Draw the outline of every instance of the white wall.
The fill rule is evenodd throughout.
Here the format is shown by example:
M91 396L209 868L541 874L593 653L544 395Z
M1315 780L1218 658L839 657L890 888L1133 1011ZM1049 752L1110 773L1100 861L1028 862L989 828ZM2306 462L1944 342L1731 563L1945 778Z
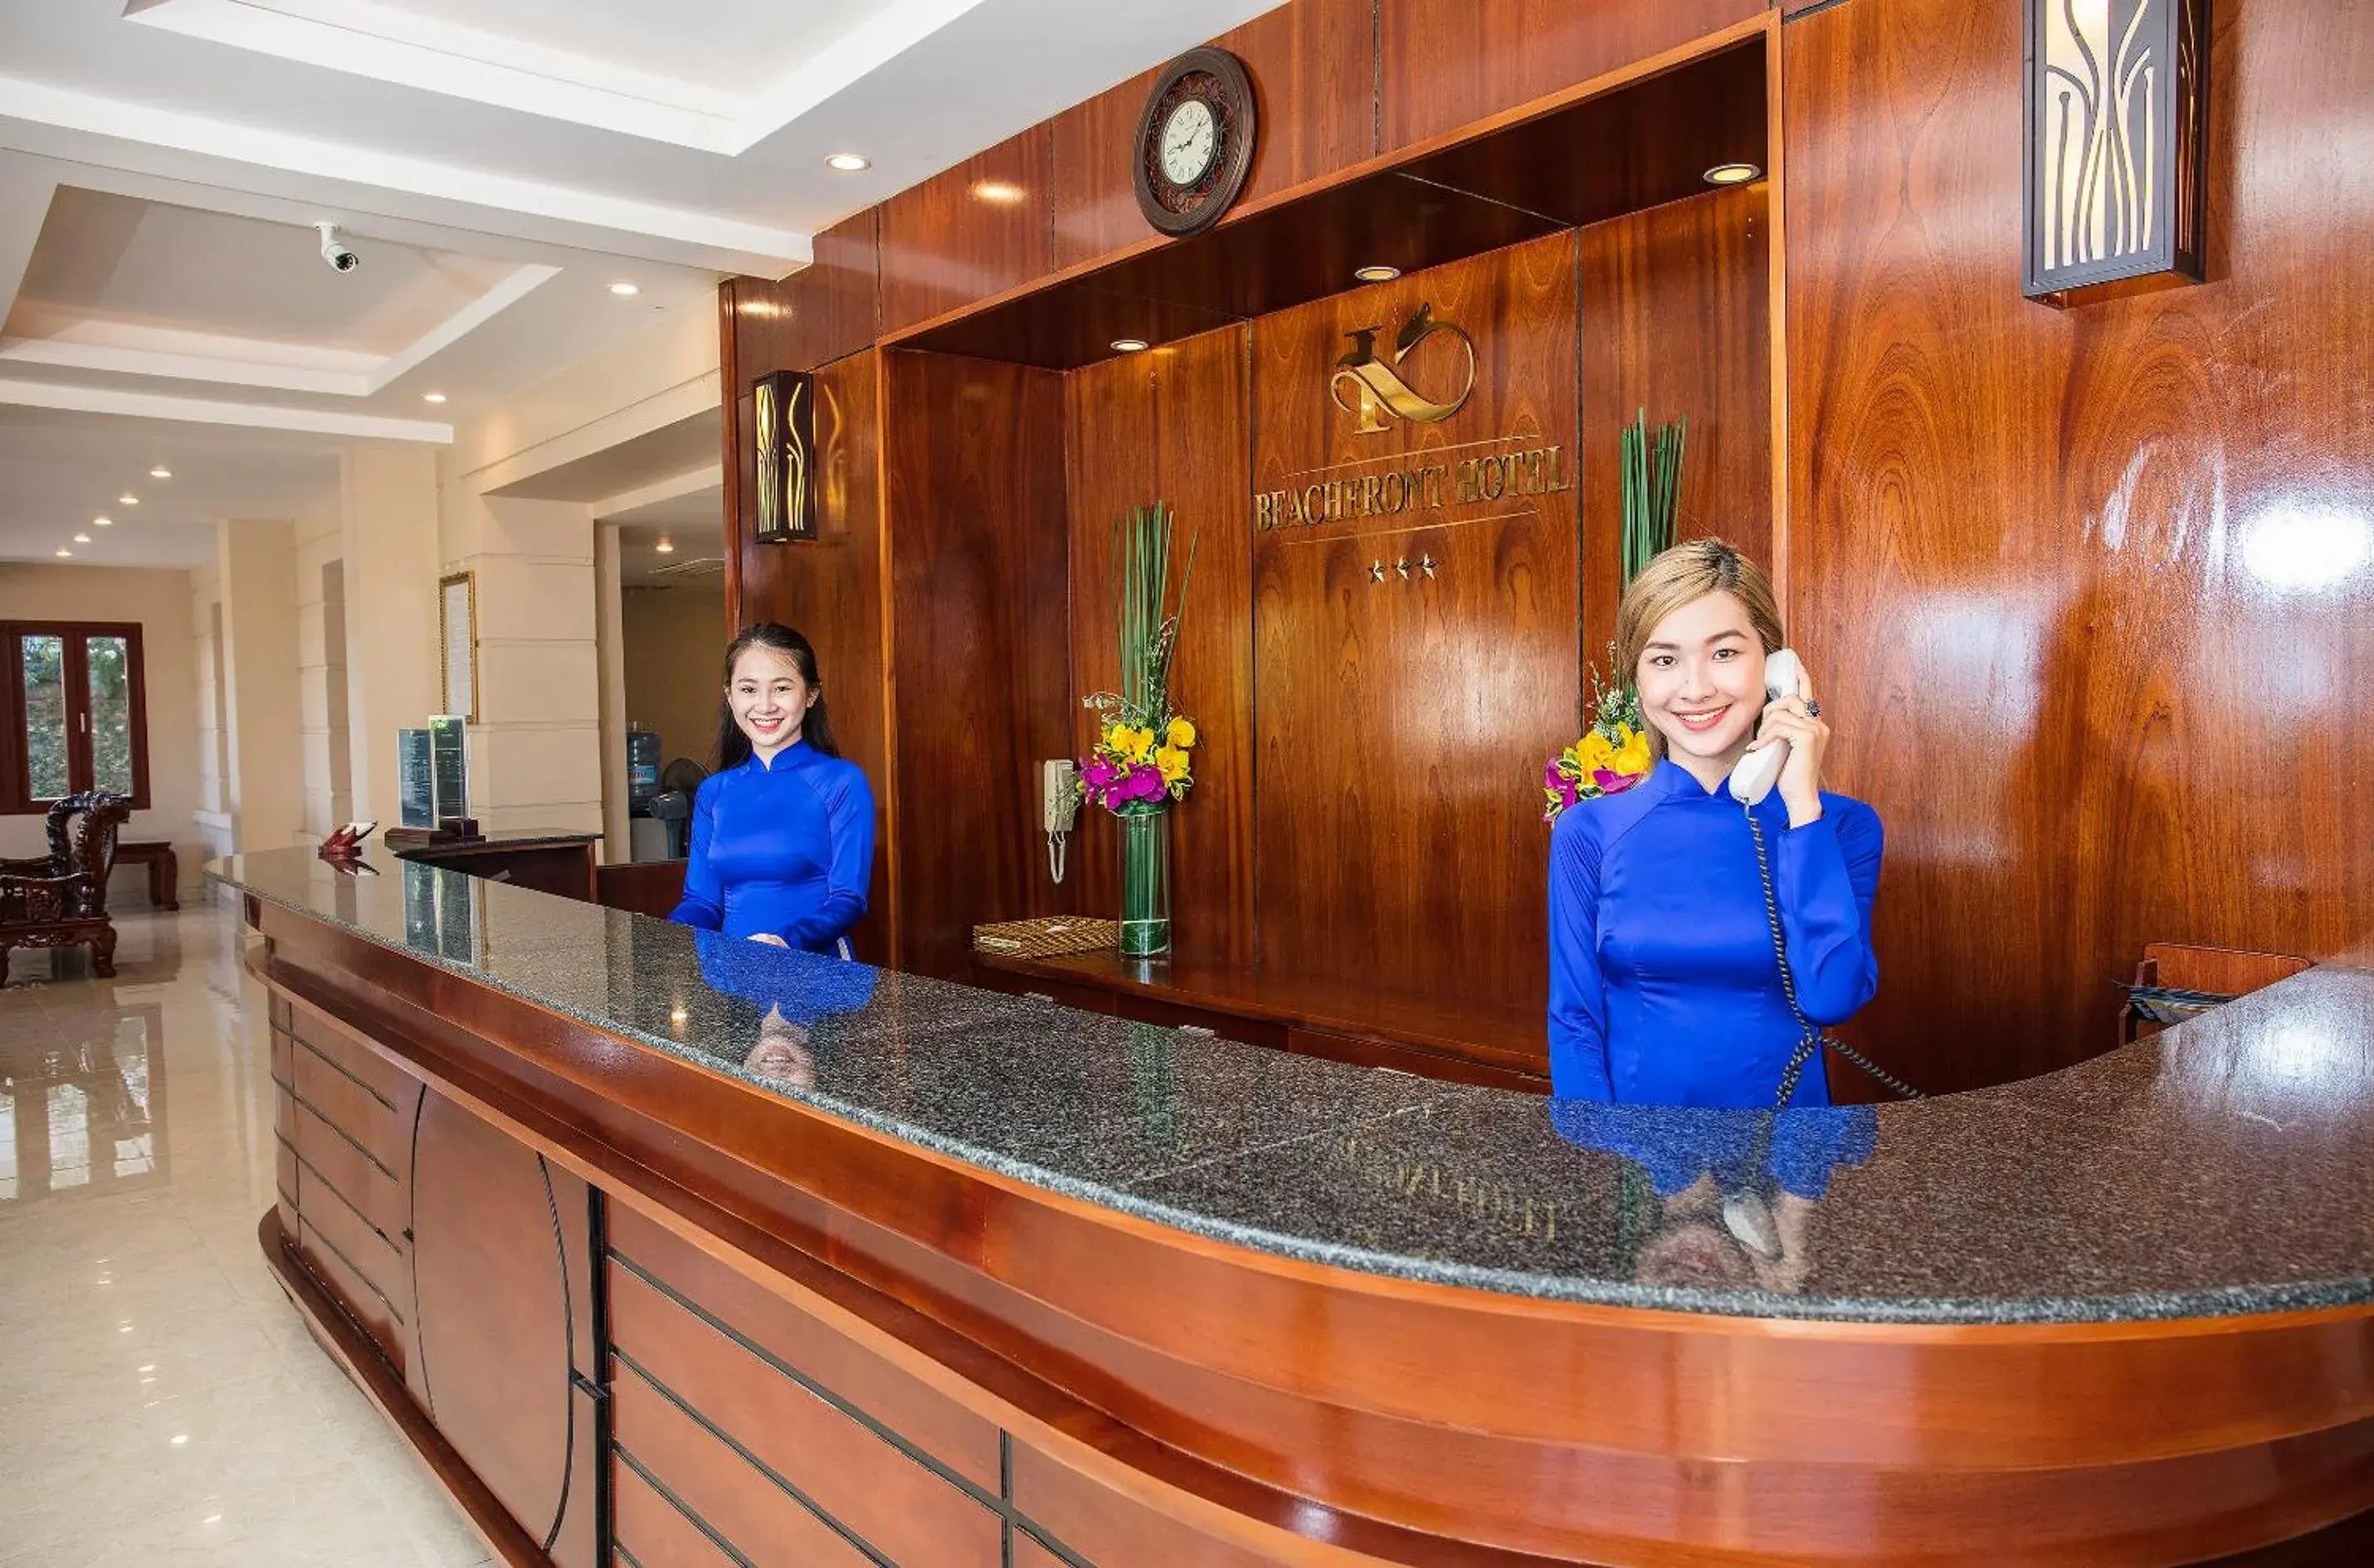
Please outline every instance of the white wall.
M623 766L623 694L605 680L605 666L617 644L610 636L615 564L598 545L596 485L643 486L660 478L600 456L716 411L720 395L716 319L705 310L682 309L457 427L454 444L438 456L438 548L441 572L470 571L477 602L479 722L471 729L472 804L486 825L600 831L611 857L624 860Z
M623 595L623 645L625 670L625 717L631 727L654 731L661 735L663 762L684 755L709 766L715 743L722 657L724 649L723 579L711 579L704 584L628 589Z
M0 618L135 623L141 626L151 807L134 813L123 836L132 839L166 839L177 845L183 897L195 895L209 850L196 822L206 783L206 758L202 755L198 685L186 673L194 642L191 575L183 570L0 564ZM46 854L43 817L0 815L0 858ZM111 887L111 907L135 909L144 906L145 868L120 871Z

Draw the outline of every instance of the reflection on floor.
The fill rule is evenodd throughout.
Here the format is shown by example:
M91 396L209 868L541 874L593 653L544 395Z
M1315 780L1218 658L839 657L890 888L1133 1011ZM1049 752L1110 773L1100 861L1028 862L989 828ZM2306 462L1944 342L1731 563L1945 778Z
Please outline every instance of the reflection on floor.
M382 1421L318 1348L268 1275L256 1247L255 1223L273 1200L272 1098L261 992L241 974L236 913L191 902L181 915L119 914L118 978L87 979L81 958L19 953L0 1000L0 1568L444 1568L488 1562L488 1552Z

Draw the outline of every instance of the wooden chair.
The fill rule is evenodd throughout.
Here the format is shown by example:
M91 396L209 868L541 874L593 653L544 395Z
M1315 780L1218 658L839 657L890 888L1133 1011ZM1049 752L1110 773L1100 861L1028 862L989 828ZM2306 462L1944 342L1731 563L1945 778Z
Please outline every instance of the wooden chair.
M123 797L94 791L60 799L49 809L46 826L52 853L45 859L0 860L0 986L6 986L8 957L14 949L88 945L95 975L112 978L116 935L106 910L108 881L113 867L120 831L130 815L130 802Z

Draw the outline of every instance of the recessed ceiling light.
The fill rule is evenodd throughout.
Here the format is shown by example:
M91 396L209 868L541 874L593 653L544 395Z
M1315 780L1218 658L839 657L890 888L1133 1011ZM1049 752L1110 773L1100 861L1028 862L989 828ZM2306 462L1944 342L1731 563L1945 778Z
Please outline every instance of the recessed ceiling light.
M639 286L630 281L617 281L608 286L609 290L613 295L624 298L640 294Z
M1146 349L1149 346L1146 341L1133 338L1123 338L1111 341L1111 346L1113 350L1122 353L1135 353Z
M94 525L100 527L112 526L112 520L106 516L102 515L94 517L93 521Z
M1370 283L1391 281L1402 275L1399 268L1384 264L1373 264L1356 268L1354 275L1357 280Z
M671 540L664 537L657 542L654 547L657 553L665 554L674 553L675 547Z
M1000 181L982 181L972 186L972 193L978 199L999 205L1014 205L1021 202L1026 194L1023 188L1011 182Z
M78 532L72 537L75 544L88 544L92 542L91 535L82 532Z
M447 395L441 392L432 392L423 393L423 401L432 404L443 404L447 400Z
M1719 186L1746 183L1758 178L1763 172L1757 165L1746 162L1731 162L1717 165L1706 170L1703 177L1706 182Z
M140 502L139 498L135 494L126 493L119 496L119 504L125 506L137 506Z
M73 554L72 550L61 546L53 553L60 557L71 557Z
M163 466L153 467L149 472L150 477L160 480L170 480L172 476L170 470Z
M825 160L829 167L839 171L849 172L861 171L870 168L870 159L859 155L849 153L831 155Z

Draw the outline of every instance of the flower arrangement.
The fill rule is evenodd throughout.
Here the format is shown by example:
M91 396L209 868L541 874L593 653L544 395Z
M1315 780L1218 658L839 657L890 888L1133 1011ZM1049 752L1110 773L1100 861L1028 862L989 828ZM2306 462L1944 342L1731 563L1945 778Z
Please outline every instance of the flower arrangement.
M1190 720L1174 714L1163 721L1159 730L1151 725L1134 725L1117 719L1104 723L1098 743L1082 761L1079 789L1088 802L1118 814L1127 807L1182 799L1192 785L1192 751L1198 735Z
M1590 671L1593 716L1585 734L1545 766L1545 821L1553 821L1580 801L1624 791L1646 778L1653 760L1635 687L1614 668L1615 649L1610 643L1610 674L1618 677L1613 686L1604 682L1595 667ZM1627 588L1641 568L1673 544L1680 470L1686 433L1686 420L1659 427L1651 437L1643 408L1620 434L1620 471L1623 506L1619 556L1621 581Z
M1594 719L1587 731L1545 767L1545 820L1554 822L1563 811L1584 800L1623 792L1645 778L1652 762L1647 732L1639 710L1637 693L1628 683L1607 685L1594 666L1590 672Z
M1085 799L1118 815L1152 809L1182 799L1192 785L1192 752L1198 735L1193 721L1170 710L1169 680L1187 591L1191 582L1198 538L1192 536L1175 599L1170 596L1169 580L1174 517L1158 499L1153 506L1126 512L1116 523L1113 553L1120 677L1119 691L1096 693L1084 700L1103 716L1099 741L1080 762L1080 790Z
M1085 699L1102 715L1099 740L1080 764L1081 794L1121 820L1122 909L1118 943L1123 957L1153 957L1170 948L1167 808L1192 789L1192 754L1198 738L1194 723L1171 709L1168 681L1197 546L1192 535L1175 600L1169 590L1174 518L1160 501L1117 520L1113 546L1120 687Z

